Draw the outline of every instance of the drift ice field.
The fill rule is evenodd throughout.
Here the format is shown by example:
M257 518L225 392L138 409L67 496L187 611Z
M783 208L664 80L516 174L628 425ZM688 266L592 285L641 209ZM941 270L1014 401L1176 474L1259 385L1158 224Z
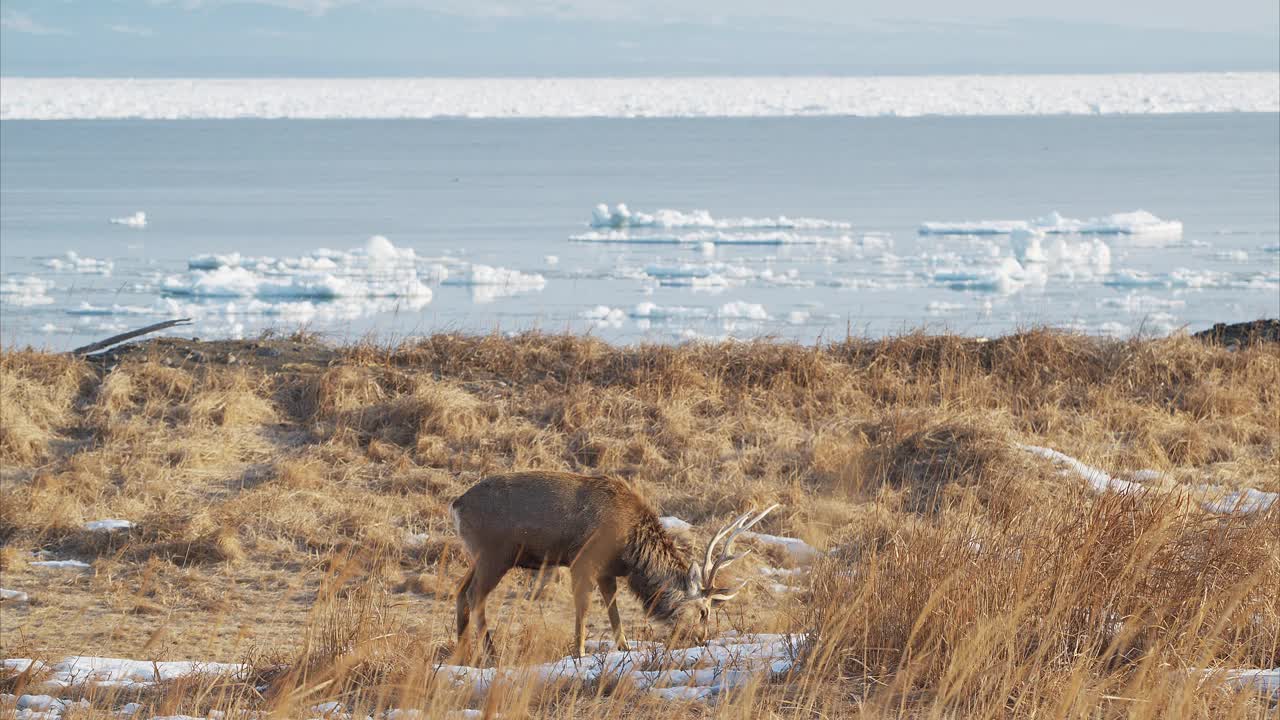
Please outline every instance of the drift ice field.
M988 336L1041 324L1108 336L1153 335L1275 314L1280 307L1280 161L1274 73L1266 84L1235 76L1217 92L1202 83L1201 105L1152 104L1116 116L936 117L557 118L390 120L4 120L0 294L5 344L65 349L166 318L191 317L196 325L181 332L214 339L305 327L336 339L399 339L436 332L584 331L617 343L772 336L809 342L922 328ZM145 84L128 85L95 116L75 104L108 81L86 81L80 92L31 107L32 81L6 81L4 117L184 116L137 111ZM191 111L190 116L283 115L260 103L253 112ZM1059 104L1070 98L1041 83L1036 89ZM1260 97L1260 102L1237 104L1241 86ZM1196 110L1167 115L1152 107Z

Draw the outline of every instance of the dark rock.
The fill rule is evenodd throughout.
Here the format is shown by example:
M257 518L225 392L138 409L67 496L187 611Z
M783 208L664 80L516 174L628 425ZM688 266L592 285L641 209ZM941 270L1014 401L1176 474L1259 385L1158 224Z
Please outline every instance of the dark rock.
M1257 343L1280 342L1280 319L1262 319L1257 321L1234 323L1217 323L1212 328L1195 333L1193 337L1203 341L1228 346L1250 345Z

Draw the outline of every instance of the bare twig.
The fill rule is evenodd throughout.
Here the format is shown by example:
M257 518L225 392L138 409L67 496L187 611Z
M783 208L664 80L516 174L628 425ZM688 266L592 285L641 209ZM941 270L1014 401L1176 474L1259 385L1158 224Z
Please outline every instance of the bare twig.
M99 341L72 350L71 355L80 356L101 350L136 337L176 326L191 324L191 318L169 320L146 326L138 329L115 335Z

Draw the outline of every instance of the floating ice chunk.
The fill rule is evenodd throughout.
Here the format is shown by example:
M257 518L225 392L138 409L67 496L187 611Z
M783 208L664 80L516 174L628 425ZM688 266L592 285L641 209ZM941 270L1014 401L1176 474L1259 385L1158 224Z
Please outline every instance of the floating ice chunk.
M5 588L0 588L0 602L23 603L27 602L29 598L28 594L24 592Z
M704 309L680 306L661 306L649 301L638 303L629 314L634 318L651 320L696 317L705 317L710 314Z
M760 304L743 301L736 301L723 304L718 311L719 317L723 318L759 321L769 320L770 316L764 307Z
M235 267L240 265L244 258L240 253L235 252L228 254L199 254L188 259L188 268L194 270L210 270L222 267Z
M1036 230L1016 230L1010 235L1015 257L1025 266L1029 264L1043 264L1048 266L1047 271L1054 276L1064 276L1073 278L1080 276L1087 278L1109 272L1111 264L1111 248L1099 238L1093 238L1076 242L1064 237L1055 235L1049 240L1043 232Z
M114 304L110 306L96 306L90 303L82 301L77 307L64 310L67 315L82 316L138 315L156 314L157 309L153 307Z
M1046 216L1030 220L995 220L948 222L924 222L919 229L920 234L951 235L993 235L1012 234L1019 231L1049 234L1153 235L1175 238L1181 236L1183 227L1180 221L1166 221L1142 209L1132 212L1120 213L1084 220L1065 218L1055 211Z
M1101 324L1098 328L1099 333L1104 336L1118 339L1126 337L1130 334L1130 328L1126 325L1122 323L1113 321L1109 321Z
M550 266L558 265L559 261L559 257L555 255L546 255L544 258L544 263Z
M0 282L0 293L5 303L20 307L30 307L40 305L52 304L55 300L46 293L54 287L54 282L34 276L27 276L18 278L11 277Z
M1047 282L1047 275L1042 266L1036 265L1024 266L1013 257L1003 257L994 267L984 266L934 271L932 278L933 282L958 290L981 290L1007 294L1015 292L1029 285L1042 286Z
M727 229L800 229L811 230L842 229L852 227L848 222L801 217L791 218L784 216L761 218L746 217L721 219L713 217L707 210L684 211L669 209L661 209L651 213L633 212L622 202L610 208L607 204L599 204L592 210L591 227L618 229L632 227Z
M1130 314L1138 314L1182 308L1186 306L1186 301L1179 299L1168 299L1139 293L1135 291L1131 291L1121 298L1104 298L1097 302L1098 307L1113 308L1121 309Z
M129 529L133 527L134 523L128 520L120 519L102 519L86 522L84 526L86 530L98 532L110 532Z
M1227 250L1219 251L1214 253L1215 258L1221 260L1240 263L1248 262L1249 258L1248 252L1244 250L1236 249L1234 250Z
M960 303L955 303L943 301L930 301L926 307L926 311L932 315L938 315L947 314L961 310L963 310L966 306Z
M579 316L593 321L596 324L609 327L621 327L627 318L627 314L625 310L618 308L610 308L609 306L599 305L594 308L584 311Z
M511 296L523 293L541 291L546 285L546 277L537 273L526 273L511 269L480 264L471 264L465 276L444 279L443 284L450 285L471 286L473 301L479 303L490 302L499 298Z
M808 311L800 310L793 310L788 313L787 320L788 324L795 325L802 325L808 322L810 318L810 314Z
M447 275L447 269L436 263L426 263L419 259L412 248L398 248L383 236L373 236L361 247L346 251L320 249L307 256L292 258L247 257L236 253L227 255L199 254L188 261L188 274L167 276L160 285L166 294L206 298L264 298L269 299L412 298L418 306L430 301L432 293L426 283L438 281Z
M113 261L80 256L75 251L67 251L63 257L47 259L44 264L49 268L59 272L64 271L92 274L110 275L114 266Z
M128 216L114 218L110 219L110 223L113 224L136 228L142 228L147 226L147 217L145 211L138 211Z

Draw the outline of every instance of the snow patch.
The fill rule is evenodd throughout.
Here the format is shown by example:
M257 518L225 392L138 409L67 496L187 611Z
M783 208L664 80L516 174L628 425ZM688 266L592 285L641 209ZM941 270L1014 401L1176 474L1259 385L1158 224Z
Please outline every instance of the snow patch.
M134 523L128 520L120 519L102 519L86 522L84 526L86 530L97 532L111 532L130 529L134 526Z

